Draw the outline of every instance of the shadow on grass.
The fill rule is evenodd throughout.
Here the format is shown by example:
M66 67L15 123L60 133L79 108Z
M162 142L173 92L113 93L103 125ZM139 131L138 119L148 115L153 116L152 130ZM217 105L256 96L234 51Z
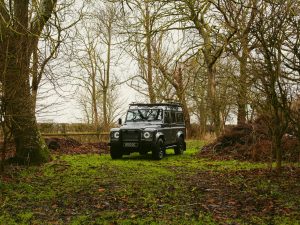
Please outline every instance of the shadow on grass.
M140 155L137 153L132 153L134 154L126 155L122 155L124 156L120 159L117 160L134 160L151 161L161 161L161 160L157 160L153 159L153 157L151 153L146 154L144 155ZM163 160L167 158L172 158L178 156L173 153L174 154L170 153L167 153L162 160Z

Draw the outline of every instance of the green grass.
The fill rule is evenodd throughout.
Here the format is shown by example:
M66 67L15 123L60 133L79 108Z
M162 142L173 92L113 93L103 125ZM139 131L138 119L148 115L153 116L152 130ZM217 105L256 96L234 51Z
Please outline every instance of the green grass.
M138 224L213 224L237 222L241 224L268 224L270 220L270 215L274 215L279 224L299 224L299 214L300 197L293 192L283 192L281 182L272 182L271 188L267 177L262 177L247 179L246 174L267 168L267 164L235 161L213 161L195 156L203 142L197 141L189 141L184 155L175 156L172 150L168 150L168 156L160 161L153 161L150 156L140 156L136 153L119 160L111 160L110 155L68 155L56 156L53 161L41 167L22 168L13 166L6 169L10 180L0 183L1 194L0 209L0 224ZM227 196L227 191L233 188L230 193L240 195L235 188L240 192L242 185L255 185L247 190L246 188L241 195L252 195L259 201L268 201L272 199L289 212L282 216L277 212L260 217L254 214L240 214L234 216L225 210L218 214L209 206L216 207L218 199L221 193ZM299 184L291 182L292 189L299 190ZM212 197L214 202L208 203ZM227 206L220 205L221 209ZM263 195L258 192L262 191Z

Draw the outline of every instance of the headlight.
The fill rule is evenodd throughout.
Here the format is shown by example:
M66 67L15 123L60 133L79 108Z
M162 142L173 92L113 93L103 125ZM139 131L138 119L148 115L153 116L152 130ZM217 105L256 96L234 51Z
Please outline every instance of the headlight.
M114 132L113 136L115 139L119 139L119 132Z
M151 136L150 132L145 132L143 135L145 139L147 139L151 137Z

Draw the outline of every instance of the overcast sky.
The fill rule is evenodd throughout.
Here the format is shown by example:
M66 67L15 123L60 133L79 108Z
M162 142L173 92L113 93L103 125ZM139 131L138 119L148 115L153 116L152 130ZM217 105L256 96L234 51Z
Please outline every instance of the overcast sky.
M45 122L68 123L76 123L83 122L83 118L84 116L77 100L77 89L72 85L64 84L59 90L55 91L51 90L53 89L52 85L45 85L42 89L43 94L45 98L38 100L41 109L37 114L38 122ZM143 101L141 95L125 84L120 86L118 93L119 99L123 104L122 111L121 115L125 113L130 103L136 101ZM115 68L119 71L117 75L120 79L120 81L124 80L128 77L128 73L129 70L133 71L134 64L130 63L125 66L128 68L128 71L124 71L124 65L120 65L120 68ZM45 92L49 94L44 95ZM45 109L44 106L48 106Z
M74 123L83 122L84 115L78 101L79 95L78 96L79 91L75 84L80 82L71 76L77 77L84 76L84 72L76 65L76 56L74 55L80 51L69 51L66 46L66 49L59 52L59 57L49 64L49 71L51 71L57 79L56 84L46 79L44 84L39 91L42 98L38 102L38 106L43 110L38 110L37 115L38 122L47 122ZM137 67L130 56L121 53L122 49L114 49L112 55L115 54L115 58L121 58L120 60L111 64L111 75L117 78L118 81L123 81L137 74ZM119 87L118 94L119 101L123 102L122 106L123 114L125 113L130 102L145 102L145 98L124 83ZM75 20L80 17L78 16L82 6L84 6L84 10L88 10L83 13L83 15L88 15L93 8L91 8L81 0L76 0L76 4L72 6L72 11L67 18L66 26L71 22L68 20ZM85 29L78 28L77 31L74 26L74 30L68 31L68 36L74 35L65 41L76 44L72 47L79 48L83 47L77 44L81 42L72 42L80 36L85 36ZM103 51L103 46L100 46L99 52ZM80 22L76 26L82 26ZM90 23L90 19L86 20ZM84 23L84 20L80 21ZM96 2L98 7L98 2Z

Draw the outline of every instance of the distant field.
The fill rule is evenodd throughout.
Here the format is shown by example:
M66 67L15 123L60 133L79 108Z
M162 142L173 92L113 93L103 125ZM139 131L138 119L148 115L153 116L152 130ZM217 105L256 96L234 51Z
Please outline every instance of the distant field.
M120 160L111 160L109 155L84 154L80 155L64 155L58 156L51 162L41 167L32 167L28 168L12 166L7 168L0 184L1 193L0 206L0 224L125 224L279 224L300 224L300 170L298 166L289 167L285 168L283 174L278 176L269 171L267 164L235 161L215 161L199 158L195 156L199 148L203 143L199 141L189 141L187 150L183 156L174 156L173 151L168 150L168 156L160 161L151 161L151 155L142 157L137 154L125 157Z

